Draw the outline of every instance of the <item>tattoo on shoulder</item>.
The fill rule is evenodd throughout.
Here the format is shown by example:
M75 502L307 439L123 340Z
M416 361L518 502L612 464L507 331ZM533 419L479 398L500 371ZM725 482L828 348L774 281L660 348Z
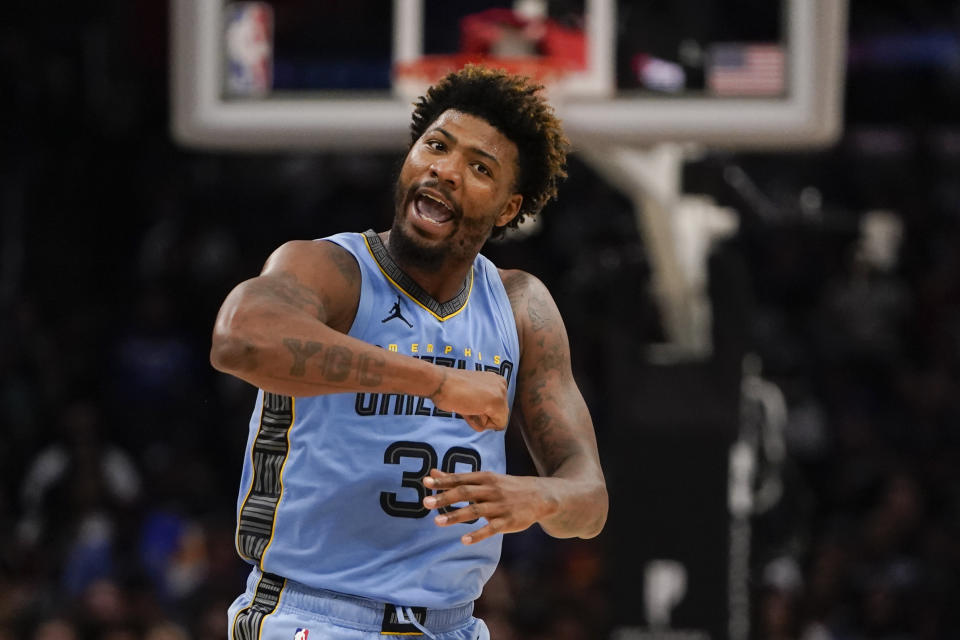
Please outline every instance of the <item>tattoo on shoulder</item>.
M525 311L525 323L532 332L540 332L550 324L549 310L550 300L542 285L527 273L520 271L510 271L503 274L503 283L517 319L520 321Z
M511 304L516 305L521 302L523 293L525 289L524 284L528 275L520 271L512 270L503 272L502 279L503 284Z
M530 329L535 332L542 331L548 325L548 319L542 308L543 298L535 296L528 300L527 309L528 317L530 321Z
M360 278L359 268L355 258L350 253L338 246L334 245L334 249L330 253L331 258L340 275L341 275L349 286L356 286Z
M306 311L319 319L324 319L325 307L319 295L314 291L297 280L296 276L290 273L285 273L276 277L256 280L256 287L258 292L284 303Z

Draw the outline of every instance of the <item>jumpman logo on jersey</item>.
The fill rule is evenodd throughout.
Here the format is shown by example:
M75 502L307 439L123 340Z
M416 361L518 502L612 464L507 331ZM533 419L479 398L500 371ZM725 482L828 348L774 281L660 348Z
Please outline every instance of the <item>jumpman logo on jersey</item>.
M403 316L401 312L401 297L397 296L397 301L393 306L389 315L380 322L385 323L393 319L398 318L408 325L408 327L413 328L413 325L405 318Z

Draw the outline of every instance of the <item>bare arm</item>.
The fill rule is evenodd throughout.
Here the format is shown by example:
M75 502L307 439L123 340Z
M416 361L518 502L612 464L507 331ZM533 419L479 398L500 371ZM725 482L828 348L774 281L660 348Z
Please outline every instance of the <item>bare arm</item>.
M468 506L435 517L439 526L448 526L482 517L487 519L486 525L463 536L463 543L472 544L495 534L523 531L537 521L547 533L555 537L595 537L602 529L607 518L608 496L598 454L592 420L572 374L567 336L558 309L543 284L528 274L518 271L503 271L502 275L513 309L521 342L521 351L516 401L518 420L529 450L540 475L536 477L522 477L486 472L451 474L434 470L423 480L426 487L443 491L423 500L424 505L431 509L468 501Z
M550 508L538 521L546 532L556 537L593 537L600 532L606 520L608 508L608 497L599 458L592 419L572 373L567 334L557 307L545 286L533 276L519 271L504 272L504 282L511 300L521 339L522 354L518 374L517 403L519 420L527 447L542 479L546 481L544 496Z
M474 429L506 426L505 382L498 375L464 376L466 372L437 367L415 358L393 353L346 335L356 313L361 287L359 265L345 249L329 242L293 241L281 246L268 260L260 276L245 281L230 292L219 311L214 328L210 358L213 366L263 389L280 394L305 396L344 392L403 393L431 398L439 408L463 414Z

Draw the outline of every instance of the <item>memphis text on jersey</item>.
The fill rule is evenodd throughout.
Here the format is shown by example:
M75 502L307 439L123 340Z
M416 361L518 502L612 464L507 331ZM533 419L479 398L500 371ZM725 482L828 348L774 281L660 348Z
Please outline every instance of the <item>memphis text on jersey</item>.
M509 385L514 367L513 363L497 354L485 358L483 353L470 348L459 349L449 345L441 345L414 343L409 345L410 355L440 366L465 370L471 362L476 371L491 371L504 377ZM356 393L355 410L359 416L409 415L443 417L448 418L463 418L459 414L443 411L435 407L424 397L399 394ZM400 352L399 344L392 344L387 345L388 351Z

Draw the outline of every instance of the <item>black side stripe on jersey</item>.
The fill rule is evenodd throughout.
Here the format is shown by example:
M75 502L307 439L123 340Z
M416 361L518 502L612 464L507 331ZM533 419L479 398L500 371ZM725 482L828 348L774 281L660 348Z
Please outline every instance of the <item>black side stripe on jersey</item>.
M262 627L265 618L276 610L279 604L281 593L285 585L285 579L272 574L263 574L258 582L251 604L237 613L232 624L232 640L260 640Z
M289 433L294 421L294 398L287 396L264 392L260 423L251 451L253 477L247 494L241 507L237 530L237 549L241 556L254 561L263 569L262 563L263 555L272 540L277 508L283 491L282 472L289 453Z

